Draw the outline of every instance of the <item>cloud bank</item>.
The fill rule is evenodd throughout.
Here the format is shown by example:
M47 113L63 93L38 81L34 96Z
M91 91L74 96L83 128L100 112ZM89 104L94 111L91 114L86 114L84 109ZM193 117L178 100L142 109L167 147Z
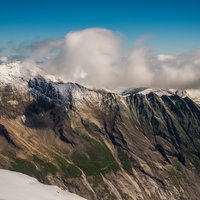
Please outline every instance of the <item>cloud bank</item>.
M120 35L109 30L101 28L91 28L89 29L81 30L68 33L65 38L57 40L51 40L22 45L18 50L18 52L24 52L19 49L25 49L29 61L37 64L40 63L45 70L62 78L66 81L78 82L79 83L91 87L105 87L110 89L136 87L160 87L164 88L195 89L200 88L200 50L196 50L175 56L162 54L158 55L153 54L151 48L146 45L144 40L136 41L131 50L129 50L124 47L122 39Z

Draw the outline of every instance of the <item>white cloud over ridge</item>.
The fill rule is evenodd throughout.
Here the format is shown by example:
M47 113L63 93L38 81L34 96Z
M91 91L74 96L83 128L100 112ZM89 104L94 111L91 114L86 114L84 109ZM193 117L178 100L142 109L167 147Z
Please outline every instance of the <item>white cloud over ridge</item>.
M92 87L104 87L112 89L119 88L142 87L180 88L178 89L200 88L200 49L175 56L162 54L158 55L153 54L150 48L145 43L145 41L136 42L136 43L130 51L124 48L121 36L109 30L101 28L91 28L68 33L64 39L33 43L29 48L30 49L29 60L37 63L43 60L43 67L48 71L61 77L66 81L77 82L84 85ZM43 57L50 57L44 60Z
M66 80L80 83L93 86L108 86L112 85L115 80L115 71L117 70L119 63L121 59L120 38L114 34L110 31L103 29L86 29L86 30L74 32L70 32L64 39L64 44L61 51L55 59L50 63L46 66L52 66L53 73L54 72L58 71L60 76L62 76ZM53 67L56 66L56 68Z

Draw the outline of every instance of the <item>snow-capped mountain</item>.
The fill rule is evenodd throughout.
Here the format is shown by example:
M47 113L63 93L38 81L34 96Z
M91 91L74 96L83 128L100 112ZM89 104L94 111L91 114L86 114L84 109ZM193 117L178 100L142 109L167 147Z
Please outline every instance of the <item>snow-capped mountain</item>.
M154 93L158 95L159 96L167 95L168 96L173 95L176 93L173 91L168 90L157 88L147 88L144 87L140 88L131 88L124 91L122 93L123 96L127 96L137 94L146 95L150 93Z
M28 91L34 96L39 96L48 97L50 101L52 101L63 104L67 104L71 101L76 102L81 101L83 98L85 93L87 93L86 97L87 99L88 95L91 100L95 100L95 98L98 98L96 92L93 92L93 90L84 87L76 83L63 83L63 80L52 75L48 74L40 68L33 65L27 62L18 61L14 61L10 62L8 61L0 64L0 85L4 86L7 85L11 86L14 91L16 89L26 93ZM71 92L73 92L73 98L72 98Z
M127 90L120 94L100 89L90 89L75 83L65 83L61 80L47 74L41 69L24 62L11 61L1 62L0 70L0 168L20 172L36 178L43 183L57 186L90 200L135 200L139 199L148 200L179 200L186 199L197 200L200 194L200 181L199 177L200 155L200 107L191 95L191 91L168 90L149 88L139 88ZM0 199L4 198L0 188Z
M122 96L128 96L136 94L146 95L150 93L153 93L159 96L159 97L166 96L170 96L177 95L184 98L184 97L188 97L192 99L192 100L198 104L200 104L200 90L198 89L194 90L194 89L181 90L173 89L169 89L153 88L149 88L143 87L141 88L131 88L126 90L122 92Z
M8 61L6 62L2 62L0 65L0 72L1 70L0 77L0 83L3 84L8 84L15 85L16 87L17 83L19 87L22 85L27 85L27 81L35 77L40 76L44 77L46 80L51 81L58 82L62 80L46 73L41 69L28 62L20 61Z

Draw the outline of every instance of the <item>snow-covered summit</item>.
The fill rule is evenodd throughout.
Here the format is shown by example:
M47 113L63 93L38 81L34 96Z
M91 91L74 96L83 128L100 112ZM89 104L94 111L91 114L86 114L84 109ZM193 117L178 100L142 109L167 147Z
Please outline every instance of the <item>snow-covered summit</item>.
M140 88L131 88L124 91L122 93L123 96L128 96L136 94L147 95L150 93L153 93L161 97L165 95L166 96L170 96L177 95L183 98L188 97L192 99L195 102L200 105L200 90L198 89L192 89L182 90L172 89L168 89L152 88L142 87Z
M189 89L191 90L187 90L188 95L192 98L191 99L199 105L200 105L200 89Z
M89 101L94 101L98 100L99 94L95 90L89 89L76 83L67 82L67 83L56 77L48 74L40 68L28 62L20 61L11 61L5 62L0 63L0 86L5 86L9 85L10 86L21 93L30 94L35 97L38 98L46 99L46 101L55 103L57 105L64 105L66 106L77 103L83 104L81 103L86 100Z
M154 93L158 95L159 96L167 95L168 96L175 94L175 91L168 90L157 88L150 88L143 87L139 88L131 88L124 91L122 93L123 96L127 96L131 95L136 94L146 95L150 93Z
M7 61L5 62L1 62L0 65L0 83L3 84L7 84L14 85L20 87L27 85L27 81L31 80L30 79L39 75L43 77L47 80L54 81L52 82L57 82L61 80L52 75L49 75L43 71L43 70L38 67L37 67L30 63L21 61Z

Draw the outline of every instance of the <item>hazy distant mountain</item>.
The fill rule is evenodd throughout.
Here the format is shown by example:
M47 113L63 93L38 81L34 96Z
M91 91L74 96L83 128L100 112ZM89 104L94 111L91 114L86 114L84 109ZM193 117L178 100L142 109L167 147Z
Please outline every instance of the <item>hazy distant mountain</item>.
M47 75L41 70L33 66L24 66L19 62L7 63L0 64L0 168L17 171L34 177L45 184L53 184L91 200L112 200L116 199L131 200L139 199L150 200L179 200L187 199L198 200L200 193L200 110L198 103L199 98L194 98L185 91L169 90L146 88L129 89L120 94L113 93L105 90L92 90L75 83L64 83L55 77Z

